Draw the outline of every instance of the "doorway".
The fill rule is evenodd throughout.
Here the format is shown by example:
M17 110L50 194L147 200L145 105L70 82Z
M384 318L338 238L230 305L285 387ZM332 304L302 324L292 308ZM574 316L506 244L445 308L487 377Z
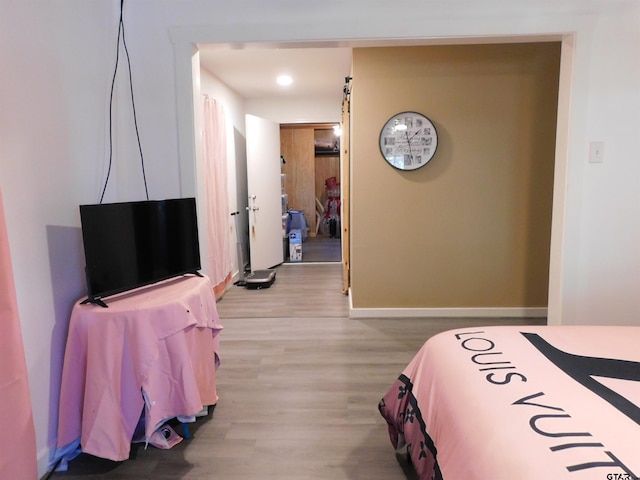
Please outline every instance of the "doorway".
M219 99L226 109L235 133L233 140L228 139L227 144L236 146L235 151L229 151L229 178L230 192L230 207L239 213L238 217L245 261L250 260L251 270L257 269L252 260L253 252L246 249L252 242L253 229L251 225L252 215L259 216L264 212L255 199L246 200L254 195L245 186L251 173L238 167L246 163L250 140L241 119L247 114L270 120L280 125L291 123L322 124L329 121L330 129L341 122L340 112L342 104L343 82L351 67L351 48L264 49L259 51L255 49L227 50L222 45L198 45L198 51L194 53L192 63L194 83L193 90L196 95L200 92ZM288 214L288 209L301 209L310 221L305 240L303 261L298 263L341 262L341 244L337 231L329 246L323 234L330 231L328 224L326 230L316 218L316 195L321 205L325 203L324 182L328 175L319 170L317 177L322 194L314 195L315 172L313 168L299 175L295 181L310 181L310 197L304 205L299 203L292 192L299 189L299 185L288 187L289 201L283 203L282 215ZM304 84L300 90L286 91L274 91L272 86L266 85L271 76L267 72L284 62L295 67L294 77L297 83ZM255 94L245 87L232 66L239 55L242 59L244 76L250 78L257 77L261 78L261 92ZM295 163L296 154L283 152L288 164L283 164L281 170L293 181L292 167ZM333 153L332 158L322 157L323 163L331 162L335 171L332 175L339 177L340 151ZM289 241L287 231L285 227L279 240L286 261ZM312 132L308 149L314 159L314 141ZM326 65L318 72L311 67L319 64ZM278 228L287 223L278 219ZM215 53L207 57L210 47ZM235 234L232 238L233 245L237 243ZM196 156L198 139L196 135ZM330 75L332 82L327 81ZM238 149L241 142L244 146ZM269 268L274 265L260 267Z
M341 130L339 123L302 124L281 124L280 129L282 164L282 190L283 222L286 226L288 245L285 257L285 263L341 262L342 256L340 228L341 222L340 153Z
M566 186L564 182L557 182L554 188L553 221L551 240L551 270L549 286L549 316L558 318L562 305L561 275L557 275L563 270L563 264L559 261L562 251L562 240L564 233L564 219L563 210L565 206ZM568 160L568 119L570 92L570 84L569 80L573 61L572 53L573 39L571 35L553 37L562 41L562 51L559 100L559 110L556 145L556 165L559 171L564 171ZM189 181L189 175L193 167L189 164L190 158L196 155L184 155L190 153L189 148L190 119L183 114L183 110L179 109L179 121L179 129L181 152L181 171L188 174L183 176L183 194L191 192L195 188ZM192 50L178 46L177 50L178 66L178 99L180 104L189 102L181 102L181 86L193 84L193 70L180 70L188 63L192 68ZM504 42L509 44L512 40L505 37Z

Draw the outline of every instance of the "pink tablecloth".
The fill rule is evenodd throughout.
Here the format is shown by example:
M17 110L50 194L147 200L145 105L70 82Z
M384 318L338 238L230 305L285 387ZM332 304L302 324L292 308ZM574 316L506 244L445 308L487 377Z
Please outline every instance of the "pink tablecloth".
M207 277L185 276L105 299L108 308L92 305L75 304L71 317L62 377L57 448L61 449L79 440L83 452L116 461L128 459L134 431L144 409L146 440L166 420L180 415L191 416L217 401L215 374L218 358L218 334L221 329L211 285Z

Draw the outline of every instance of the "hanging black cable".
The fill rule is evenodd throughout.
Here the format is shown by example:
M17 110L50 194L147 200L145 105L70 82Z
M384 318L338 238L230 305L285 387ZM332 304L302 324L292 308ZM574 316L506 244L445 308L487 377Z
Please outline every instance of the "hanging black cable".
M102 203L110 176L112 164L113 151L112 116L113 102L113 97L119 61L120 43L121 36L127 59L130 91L135 129L140 156L142 172L145 190L146 199L149 200L148 190L143 156L138 128L133 89L132 80L131 61L126 43L123 19L123 12L124 0L120 1L120 15L118 27L118 31L116 49L116 60L112 80L109 104L109 159L107 175L102 193L100 199L100 203Z

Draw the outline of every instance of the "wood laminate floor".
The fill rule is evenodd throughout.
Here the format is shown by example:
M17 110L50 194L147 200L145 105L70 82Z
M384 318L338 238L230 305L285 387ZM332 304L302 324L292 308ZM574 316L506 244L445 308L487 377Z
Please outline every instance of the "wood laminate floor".
M219 401L212 413L191 425L192 439L186 440L169 450L135 447L129 460L117 463L82 455L70 463L69 472L53 474L52 479L245 480L325 479L330 480L403 480L416 478L402 455L396 455L389 441L386 424L377 411L377 403L427 338L445 329L494 323L508 324L545 323L541 320L439 319L375 319L357 320L348 318L348 298L342 294L342 268L340 264L283 265L277 269L276 283L269 289L255 290L233 287L217 304L224 329L221 335L221 365L217 373Z

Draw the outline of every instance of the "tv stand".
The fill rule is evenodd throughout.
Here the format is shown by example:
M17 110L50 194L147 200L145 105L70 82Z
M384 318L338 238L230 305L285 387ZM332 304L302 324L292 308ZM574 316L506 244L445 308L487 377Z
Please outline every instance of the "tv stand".
M196 417L203 407L217 404L216 369L219 363L219 334L221 329L211 282L207 276L187 276L174 278L122 295L110 297L108 309L93 304L80 307L80 301L74 305L71 315L61 381L58 423L58 449L70 445L80 445L84 453L115 461L129 459L132 436L143 412L144 418L144 440L148 441L167 419L177 417Z
M81 305L92 304L94 304L100 306L104 308L108 308L108 305L100 298L88 298L81 302Z
M102 297L90 297L79 303L82 305L91 304L97 305L104 308L110 308L105 302ZM189 272L197 277L202 278L206 278L203 274L196 270L197 271ZM126 290L123 292L117 292L122 293L129 291L136 290L135 288L130 290ZM152 286L156 284L156 283L160 283L164 280L150 284ZM149 285L145 285L136 288L142 288ZM171 281L171 278L167 279ZM171 277L174 278L179 278L177 277Z

